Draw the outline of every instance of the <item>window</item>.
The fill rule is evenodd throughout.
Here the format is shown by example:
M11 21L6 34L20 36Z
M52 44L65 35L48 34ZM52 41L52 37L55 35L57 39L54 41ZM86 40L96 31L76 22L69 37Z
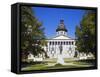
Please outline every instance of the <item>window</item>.
M65 42L64 40L64 44L65 46Z
M68 45L68 42L66 42L66 45Z
M52 45L54 45L54 42L52 42Z
M55 45L57 45L57 42L55 42Z
M58 42L58 45L60 45L60 42Z
M53 42L49 42L49 45L53 44L51 43Z
M63 43L64 42L61 42L61 46Z
M72 44L73 46L73 42L72 40Z
M61 34L63 34L63 31L61 31Z
M71 45L71 42L69 40L69 45Z

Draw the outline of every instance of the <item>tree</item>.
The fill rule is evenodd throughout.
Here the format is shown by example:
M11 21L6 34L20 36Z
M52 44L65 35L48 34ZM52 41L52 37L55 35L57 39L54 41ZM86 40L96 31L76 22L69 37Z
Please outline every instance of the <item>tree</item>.
M95 11L89 11L91 10L87 11L86 12L82 19L80 23L80 25L76 26L76 34L75 32L76 36L76 40L77 38L76 42L77 50L79 50L81 52L89 53L90 52L94 54L95 54L96 50L96 41L94 40L96 40L95 36L96 38L96 34L95 31L96 33L95 29L96 25L95 19L96 21L95 17L96 19L96 15Z
M46 52L42 50L44 49L40 46L46 45L45 38L46 38L44 33L44 29L41 22L40 23L36 17L35 18L34 12L31 7L23 6L21 8L21 46L22 58L27 59L27 55L28 55L30 51L34 56L36 56L40 53L44 53Z

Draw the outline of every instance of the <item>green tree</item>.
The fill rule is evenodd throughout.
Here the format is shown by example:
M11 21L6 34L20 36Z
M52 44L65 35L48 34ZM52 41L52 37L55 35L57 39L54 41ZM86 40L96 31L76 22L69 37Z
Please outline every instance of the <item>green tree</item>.
M96 35L95 31L96 33L95 29L96 25L95 19L96 21L95 17L96 19L96 15L95 11L89 11L91 10L87 11L86 11L85 15L83 17L80 23L80 25L76 26L76 40L77 38L76 42L77 50L79 50L81 52L89 53L90 52L94 54L95 54L96 50L96 42L95 44L96 40L95 42L96 38L95 39Z
M22 58L27 59L27 55L28 55L30 51L34 56L36 56L40 53L45 53L45 52L42 47L44 45L46 45L45 38L46 38L44 33L44 29L41 22L40 23L36 17L35 18L34 12L31 7L23 6L21 8L21 46Z

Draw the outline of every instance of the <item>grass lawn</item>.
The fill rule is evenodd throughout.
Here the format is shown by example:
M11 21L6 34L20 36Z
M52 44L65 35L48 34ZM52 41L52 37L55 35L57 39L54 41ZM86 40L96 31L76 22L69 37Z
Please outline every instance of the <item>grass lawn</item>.
M66 64L64 65L60 65L56 63L56 60L48 60L50 61L45 61L45 63L34 64L30 64L24 67L23 66L21 70L23 71L34 70L41 70L54 69L62 69L73 68L77 68L90 67L94 65L90 63L89 63L86 61L80 61L68 60L64 60Z

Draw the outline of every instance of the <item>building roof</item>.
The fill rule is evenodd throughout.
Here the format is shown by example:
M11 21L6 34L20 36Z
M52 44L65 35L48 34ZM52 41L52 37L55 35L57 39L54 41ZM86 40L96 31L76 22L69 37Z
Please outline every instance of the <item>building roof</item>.
M60 40L61 38L61 40L65 39L63 40L73 40L75 39L65 36L61 35L63 36L57 36L51 39Z
M59 31L66 31L67 33L67 30L64 24L64 20L60 20L60 23L57 29L56 28L56 32Z

